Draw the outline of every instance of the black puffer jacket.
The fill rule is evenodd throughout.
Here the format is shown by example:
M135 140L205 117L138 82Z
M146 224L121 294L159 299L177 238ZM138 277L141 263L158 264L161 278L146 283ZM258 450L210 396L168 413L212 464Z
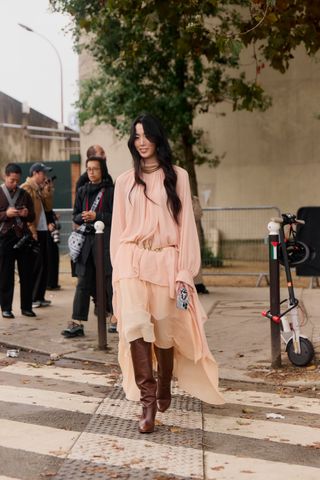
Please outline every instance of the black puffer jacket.
M84 275L86 263L92 250L94 261L96 261L95 242L95 234L94 223L99 220L103 222L105 226L104 231L104 237L105 267L106 275L111 275L112 271L110 256L110 236L112 215L114 188L112 178L109 176L99 184L87 183L78 189L76 196L73 213L73 220L75 224L80 225L84 223L82 219L82 212L90 210L99 191L103 188L104 190L103 195L96 210L96 218L94 222L87 223L86 239L79 257L75 265L75 275Z

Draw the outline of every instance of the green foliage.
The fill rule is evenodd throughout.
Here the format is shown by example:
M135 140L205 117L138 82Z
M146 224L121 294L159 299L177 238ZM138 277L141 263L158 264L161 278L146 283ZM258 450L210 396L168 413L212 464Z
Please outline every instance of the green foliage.
M201 251L202 267L207 268L209 268L213 267L218 268L223 267L223 259L219 256L215 256L212 251L210 247L209 246L205 244L201 249Z
M310 55L318 50L320 42L320 2L316 0L150 0L51 0L52 7L57 11L69 13L73 20L73 31L78 50L88 50L95 60L97 67L81 85L80 100L78 105L82 124L88 120L114 125L120 136L126 134L133 118L143 111L149 111L161 118L165 126L173 146L175 159L189 171L193 193L198 194L194 165L207 162L214 167L221 159L205 142L205 132L195 127L194 120L199 114L213 111L218 104L224 101L231 103L234 110L266 110L272 102L258 82L259 73L265 61L282 73L288 68L294 49L303 44ZM249 79L240 70L240 58L243 48L253 46L253 56L256 62L256 77Z

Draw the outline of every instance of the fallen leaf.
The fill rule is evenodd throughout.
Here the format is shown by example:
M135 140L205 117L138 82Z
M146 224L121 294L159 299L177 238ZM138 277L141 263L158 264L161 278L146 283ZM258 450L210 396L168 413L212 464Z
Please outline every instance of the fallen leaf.
M243 413L248 414L255 413L255 410L245 407L247 408L243 408L242 411Z
M237 422L236 423L240 425L251 425L251 422L244 421L244 420L239 419L235 421Z
M313 444L309 445L307 445L307 447L316 449L320 449L320 442L313 442Z
M177 427L171 427L170 430L172 433L181 433L181 428Z

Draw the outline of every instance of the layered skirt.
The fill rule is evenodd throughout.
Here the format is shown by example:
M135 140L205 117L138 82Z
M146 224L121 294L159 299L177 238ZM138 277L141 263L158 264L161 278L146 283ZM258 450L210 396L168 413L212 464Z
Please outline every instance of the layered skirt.
M129 342L142 337L146 342L150 342L161 348L167 349L174 346L174 376L177 380L179 387L188 393L210 404L223 404L224 400L218 389L218 366L209 349L205 335L203 325L206 317L195 290L192 293L188 310L177 309L175 298L172 298L169 286L164 286L135 277L131 278L120 278L114 282L114 296L113 300L114 312L118 320L119 344L119 361L123 376L123 386L126 396L130 400L139 400L140 394L135 382Z

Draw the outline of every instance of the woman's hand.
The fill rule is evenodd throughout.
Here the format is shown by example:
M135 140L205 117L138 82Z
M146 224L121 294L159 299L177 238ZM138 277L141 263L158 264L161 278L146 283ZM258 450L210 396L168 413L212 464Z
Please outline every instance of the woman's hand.
M178 281L177 283L176 281L176 294L177 292L177 295L181 288L185 288L187 291L189 299L190 297L191 299L192 289L188 284L187 284L183 282Z

